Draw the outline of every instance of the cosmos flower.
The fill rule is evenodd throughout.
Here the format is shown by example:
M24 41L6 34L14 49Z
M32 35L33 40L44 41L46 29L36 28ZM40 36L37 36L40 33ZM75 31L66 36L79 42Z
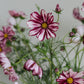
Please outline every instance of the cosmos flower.
M4 52L5 53L11 52L11 48L9 47L8 47L2 43L0 43L0 53Z
M74 37L72 37L71 41L75 43L83 42L84 44L84 25L79 26L77 28L77 32Z
M16 18L19 17L19 13L18 12L14 10L10 10L9 13L11 16Z
M63 71L61 75L60 73L60 77L55 81L59 82L59 84L84 84L84 79L82 77L84 76L84 72L83 71L78 73L77 72L73 72L73 70L71 68L70 70L65 72Z
M38 78L42 78L42 70L40 66L36 64L33 60L29 59L24 65L24 69L29 70L27 71L32 71L32 73L34 76L37 75L40 77Z
M10 10L9 13L11 16L15 18L20 17L21 19L25 19L26 18L26 14L22 11L16 12L18 11L12 10Z
M30 18L29 22L28 20L27 23L28 27L32 29L29 31L29 35L31 36L35 36L35 34L37 38L41 41L43 41L45 37L48 39L54 37L52 38L56 37L56 34L53 32L55 32L59 29L58 28L59 23L55 22L53 22L54 20L54 15L53 17L52 13L45 13L47 12L43 9L42 9L40 14L37 12L35 12L31 13Z
M8 71L10 71L9 76L9 81L10 79L13 83L14 82L19 79L14 69L10 70Z
M11 67L10 61L9 60L6 56L5 53L0 53L0 65L5 69L9 67Z
M4 70L4 74L9 75L9 80L11 80L13 82L17 81L18 79L17 73L16 75L14 68L11 66L9 59L6 57L5 53L0 53L0 64L3 68Z
M3 27L3 31L0 30L0 42L1 40L4 44L8 41L6 40L11 40L11 39L15 34L15 33L10 26L5 27L4 25Z

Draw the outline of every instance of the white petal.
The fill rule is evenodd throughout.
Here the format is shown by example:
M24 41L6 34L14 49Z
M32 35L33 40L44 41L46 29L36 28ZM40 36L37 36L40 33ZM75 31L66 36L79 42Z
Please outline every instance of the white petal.
M84 13L84 8L82 8L81 9Z
M81 35L79 36L83 36L84 34L84 25L79 26L77 28L77 32Z
M42 25L32 20L30 20L27 22L27 26L30 28L40 27Z
M38 33L36 37L41 41L43 41L45 37L45 29L40 29L42 30Z
M18 84L18 82L14 82L14 84Z
M29 31L29 35L32 36L36 35L41 29L42 28L35 28Z
M73 77L75 78L80 78L84 76L84 71L80 71L82 72L76 73L78 74Z
M8 19L8 24L11 25L16 25L16 21L15 18L11 17L12 18Z
M76 34L76 36L72 38L72 42L76 43L80 42L80 35L78 34Z

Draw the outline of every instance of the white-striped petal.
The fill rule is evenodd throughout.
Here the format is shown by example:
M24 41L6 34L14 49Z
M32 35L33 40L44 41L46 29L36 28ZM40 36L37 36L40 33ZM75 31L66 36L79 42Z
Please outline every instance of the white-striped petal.
M45 37L45 29L41 29L39 33L38 33L36 37L41 41L43 41Z

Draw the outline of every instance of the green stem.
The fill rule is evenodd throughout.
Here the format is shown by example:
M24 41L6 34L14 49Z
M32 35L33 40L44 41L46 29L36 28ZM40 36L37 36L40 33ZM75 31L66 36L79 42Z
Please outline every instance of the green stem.
M58 13L58 18L56 22L60 21L59 20L59 15Z
M53 38L50 42L49 51L50 49L49 53L50 51L50 57L51 55L50 61L51 59L50 71L51 80L51 84L52 84L52 63L53 65L52 61L53 63L52 58L52 54L53 56L52 49L52 42Z
M25 55L17 62L14 64L16 65L22 62L23 59L29 55L27 54Z
M80 50L79 49L78 56L80 52L83 51L81 55L81 57L79 61L78 67L78 71L79 71L82 60L84 53L84 48Z
M75 67L75 71L77 68L77 61L78 51L80 47L80 44L79 44L76 51L75 58L75 65L74 63Z

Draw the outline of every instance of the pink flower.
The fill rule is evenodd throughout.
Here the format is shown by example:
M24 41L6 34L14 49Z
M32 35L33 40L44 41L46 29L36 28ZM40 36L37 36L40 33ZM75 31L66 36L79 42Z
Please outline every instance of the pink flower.
M61 11L61 9L58 3L56 6L55 12L56 11L58 13L62 12Z
M15 72L14 68L11 66L12 67L7 67L9 68L4 69L4 74L9 75L9 81L10 79L13 83L14 82L19 79L16 73Z
M7 40L11 40L11 39L15 34L15 33L11 28L10 26L5 27L4 25L3 27L3 31L0 30L0 41L1 41L5 44Z
M60 25L56 22L53 22L54 18L52 14L53 13L45 13L47 12L43 9L42 8L40 15L38 12L34 12L30 15L30 19L27 23L28 27L31 28L33 28L29 31L29 35L33 36L37 35L35 36L41 41L43 41L45 37L48 39L54 37L56 37L56 33L55 35L54 31L55 33L58 29L58 25Z
M80 9L84 12L84 1L82 4L83 8Z
M10 79L13 83L14 82L19 79L16 73L15 74L15 70L14 69L10 71L9 76L9 81Z
M9 13L11 16L16 18L19 17L19 13L14 10L10 10Z
M19 14L22 19L25 19L26 18L26 14L22 11L20 11Z
M9 47L8 47L2 43L0 43L0 53L4 52L5 53L11 52L11 48Z
M75 18L81 21L84 21L84 17L81 16L79 10L79 8L74 8L73 13L74 18Z
M82 4L83 8L84 6L84 1Z
M14 10L10 10L9 13L11 16L15 18L20 17L21 19L25 19L26 18L26 14L22 11L18 12Z
M24 65L24 69L29 70L27 71L32 71L33 76L34 75L38 75L40 79L41 77L42 79L42 71L41 67L36 64L33 60L29 59Z
M11 65L9 60L6 56L5 53L0 53L0 64L3 68L4 70L4 74L9 75L9 80L13 80L11 81L14 82L17 80L18 80L18 78L17 74L16 74L14 69Z
M8 19L8 24L12 26L16 25L16 21L15 18L12 17Z
M84 84L84 79L82 78L84 75L84 71L77 73L78 72L73 72L71 68L70 70L65 72L63 71L61 75L60 73L60 77L55 81L59 82L59 84Z
M9 60L6 56L5 53L0 53L0 65L5 69L9 67L11 67L10 61Z

